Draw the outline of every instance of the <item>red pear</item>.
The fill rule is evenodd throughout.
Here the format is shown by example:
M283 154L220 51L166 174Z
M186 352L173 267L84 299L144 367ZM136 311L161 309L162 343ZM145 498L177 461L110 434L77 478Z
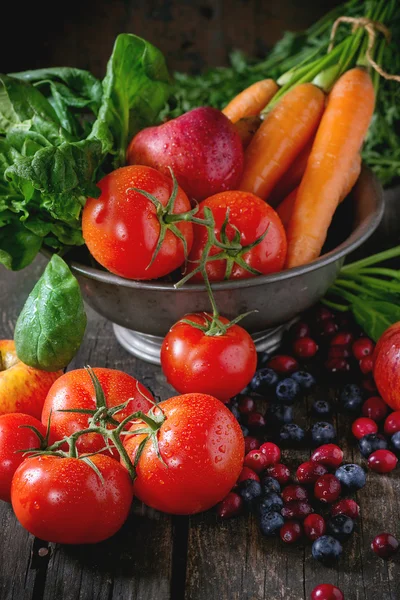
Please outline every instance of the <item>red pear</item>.
M192 197L199 201L220 192L237 188L240 181L243 167L243 149L240 137L231 121L219 110L209 107L201 107L160 125L147 128L138 133L131 141L127 153L127 164L137 164L150 166L168 175L170 166L179 184L189 197Z

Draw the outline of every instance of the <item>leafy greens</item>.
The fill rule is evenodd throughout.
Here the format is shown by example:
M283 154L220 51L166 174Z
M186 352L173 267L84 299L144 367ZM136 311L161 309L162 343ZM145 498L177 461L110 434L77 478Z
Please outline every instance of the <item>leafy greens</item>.
M98 197L100 191L95 184L106 172L124 164L126 148L131 136L141 128L153 123L168 98L169 92L169 77L163 56L155 47L138 37L130 34L122 34L117 37L108 65L106 76L102 83L86 71L69 68L42 69L9 75L0 75L0 263L13 270L22 269L32 261L43 244L60 251L66 246L83 245L80 216L87 197Z

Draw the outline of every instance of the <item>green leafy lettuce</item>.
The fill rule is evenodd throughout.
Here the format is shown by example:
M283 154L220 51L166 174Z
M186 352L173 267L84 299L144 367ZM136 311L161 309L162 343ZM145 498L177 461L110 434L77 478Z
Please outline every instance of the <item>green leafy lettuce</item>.
M117 37L107 69L107 73L102 83L86 71L69 68L52 68L0 76L0 263L13 270L22 269L32 261L43 244L57 250L83 244L81 229L81 211L88 197L98 197L100 192L95 183L108 171L124 164L126 149L131 137L141 128L154 123L169 94L169 77L163 56L155 47L134 35L122 34Z

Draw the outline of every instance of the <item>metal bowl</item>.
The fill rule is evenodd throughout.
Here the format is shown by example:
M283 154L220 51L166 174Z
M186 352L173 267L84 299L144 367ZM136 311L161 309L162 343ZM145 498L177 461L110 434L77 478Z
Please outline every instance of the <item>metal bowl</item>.
M245 318L244 325L253 336L258 350L274 350L278 345L285 327L302 312L309 308L319 300L334 281L347 255L361 245L376 229L383 215L383 196L381 186L370 170L364 167L357 183L351 194L339 208L332 223L323 255L312 263L278 273L233 282L227 281L213 284L216 301L223 315L230 318L254 309L258 311ZM119 342L133 354L154 363L159 363L159 353L162 339L173 323L187 313L211 310L205 287L201 284L187 284L177 290L172 283L166 283L158 280L146 282L125 279L100 269L71 260L70 267L80 283L86 301L96 311L114 323L114 329Z

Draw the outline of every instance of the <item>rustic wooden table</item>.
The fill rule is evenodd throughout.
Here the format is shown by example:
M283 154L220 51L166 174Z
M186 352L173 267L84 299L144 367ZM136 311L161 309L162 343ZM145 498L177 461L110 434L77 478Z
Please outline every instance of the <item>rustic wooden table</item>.
M31 536L17 523L9 504L0 504L0 600L305 600L309 600L312 588L319 583L334 583L342 589L347 600L400 600L400 559L387 563L376 557L370 548L371 538L384 530L400 536L400 475L398 471L390 477L369 473L367 486L357 496L362 513L357 532L345 546L343 556L336 568L326 568L312 559L310 544L284 548L282 541L263 538L252 515L220 523L212 511L189 518L163 515L136 503L126 524L114 538L94 546L69 547L46 543ZM134 359L118 345L109 322L88 309L89 322L84 342L70 369L77 368L86 364L120 369L134 375L163 400L174 393L166 383L159 368ZM0 269L0 338L11 338L16 319L25 299L44 267L46 261L40 256L32 266L17 274ZM334 420L347 461L360 462L360 456L351 439L349 418L338 414ZM309 457L309 451L285 451L284 462L295 465ZM304 427L309 421L309 412L303 408L295 420ZM335 391L323 386L315 393L331 396Z

